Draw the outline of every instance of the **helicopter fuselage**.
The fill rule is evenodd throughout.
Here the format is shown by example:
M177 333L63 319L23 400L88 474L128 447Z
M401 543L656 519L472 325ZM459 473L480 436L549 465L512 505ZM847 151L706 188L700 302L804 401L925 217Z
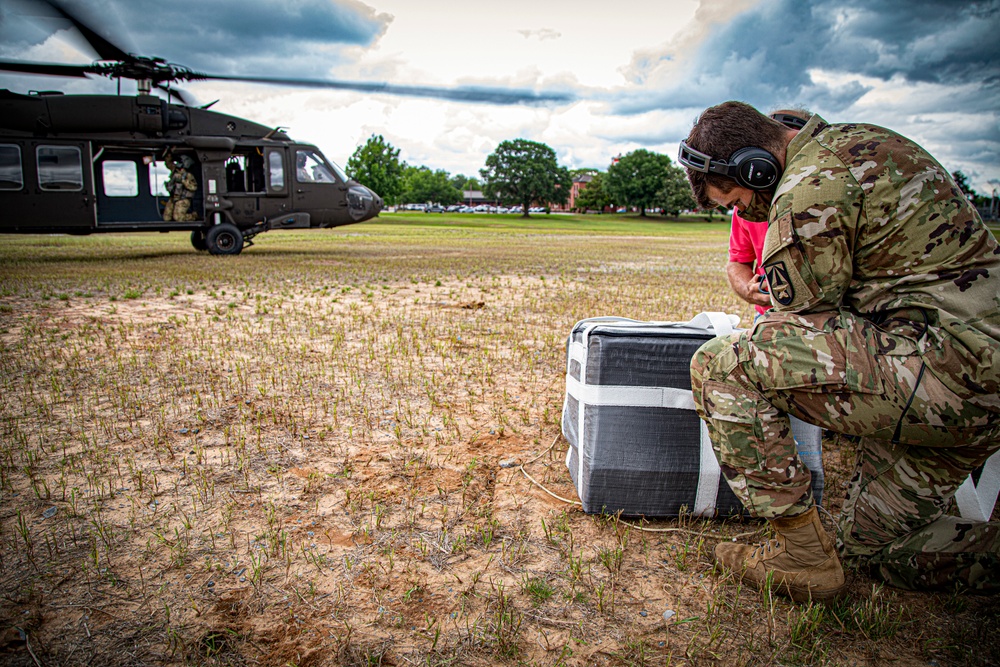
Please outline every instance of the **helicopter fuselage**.
M83 234L130 231L191 231L194 246L218 254L235 254L256 234L270 229L332 227L375 218L383 206L380 196L349 178L312 145L295 142L281 130L206 109L174 104L155 96L65 95L58 93L19 94L0 89L0 233L56 233ZM178 188L170 190L171 165L186 160L196 188L185 192L184 215L171 215ZM225 242L226 237L240 236L236 250ZM219 225L229 231L220 235Z

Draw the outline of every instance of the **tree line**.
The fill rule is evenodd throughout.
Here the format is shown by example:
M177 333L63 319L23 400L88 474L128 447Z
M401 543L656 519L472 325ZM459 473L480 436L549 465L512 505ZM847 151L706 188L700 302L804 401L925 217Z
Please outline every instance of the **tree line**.
M574 177L590 176L574 202L574 209L581 212L623 207L638 210L643 217L651 209L674 217L682 211L697 208L683 170L673 164L669 156L642 149L614 158L606 171L594 169L570 170L558 164L555 151L545 144L524 139L504 140L487 158L478 178L461 175L451 176L447 171L409 165L399 160L399 151L380 135L373 135L349 158L346 169L348 175L381 195L388 205L432 202L448 205L461 202L463 190L481 190L485 197L505 205L520 205L524 217L532 206L565 205L569 200Z

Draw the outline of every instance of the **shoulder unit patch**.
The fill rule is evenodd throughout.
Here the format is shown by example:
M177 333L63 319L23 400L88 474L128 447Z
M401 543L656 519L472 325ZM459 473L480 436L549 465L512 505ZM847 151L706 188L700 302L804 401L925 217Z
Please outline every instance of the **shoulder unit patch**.
M791 304L795 298L794 289L785 265L783 261L778 261L764 266L770 291L773 299L779 304L786 306Z

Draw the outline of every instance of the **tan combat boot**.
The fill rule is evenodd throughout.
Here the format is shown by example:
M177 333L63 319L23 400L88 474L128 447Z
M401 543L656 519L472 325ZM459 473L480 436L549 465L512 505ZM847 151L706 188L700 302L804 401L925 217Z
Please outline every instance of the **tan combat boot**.
M820 522L818 510L815 506L803 514L789 518L782 517L770 520L777 537L757 546L742 545L728 542L719 543L715 550L715 561L760 588L764 586L768 573L773 571L772 584L775 590L799 602L833 599L845 589L845 577L832 540L826 533Z

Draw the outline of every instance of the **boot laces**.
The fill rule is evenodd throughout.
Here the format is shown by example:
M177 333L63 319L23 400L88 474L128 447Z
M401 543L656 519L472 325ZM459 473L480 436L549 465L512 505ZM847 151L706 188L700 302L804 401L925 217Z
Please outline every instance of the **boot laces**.
M760 557L761 558L771 555L772 550L777 551L782 547L780 539L772 539L756 546L751 554L751 559Z

